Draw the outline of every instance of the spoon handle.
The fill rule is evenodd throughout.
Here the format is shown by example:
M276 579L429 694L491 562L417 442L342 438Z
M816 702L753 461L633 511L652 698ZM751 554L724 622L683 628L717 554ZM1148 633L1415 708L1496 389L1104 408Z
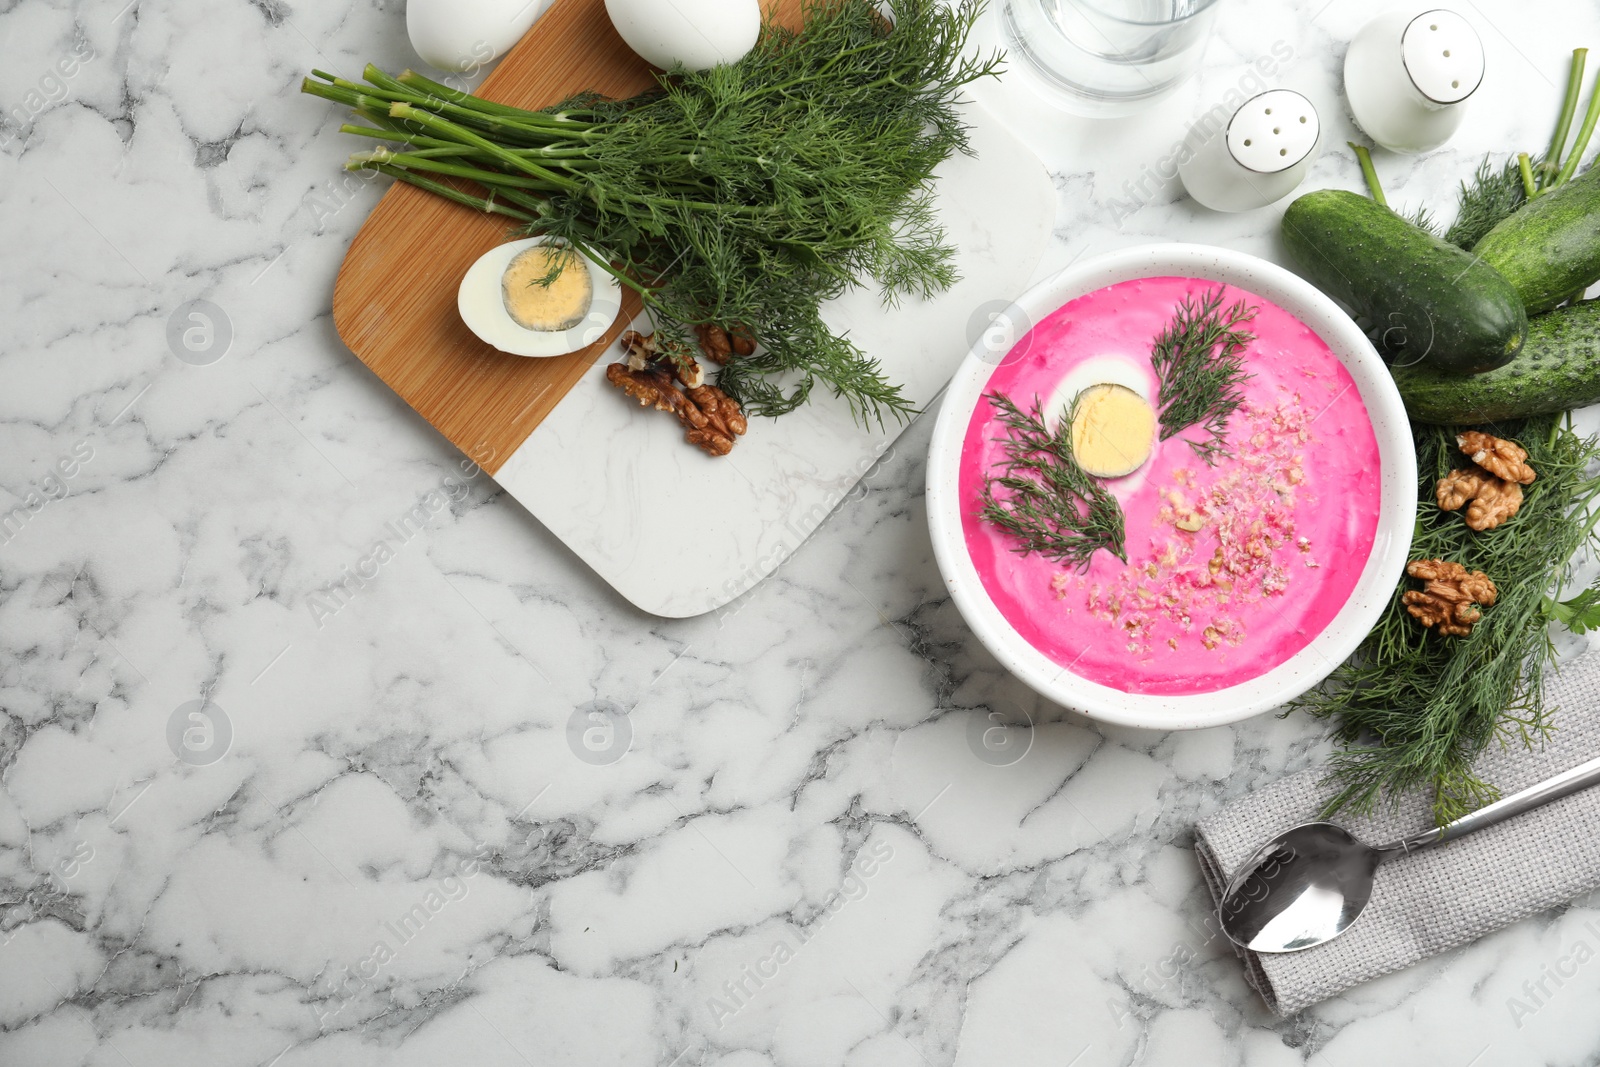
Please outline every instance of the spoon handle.
M1405 838L1379 850L1387 854L1391 850L1408 852L1458 838L1534 809L1600 782L1600 756L1468 814L1449 823Z

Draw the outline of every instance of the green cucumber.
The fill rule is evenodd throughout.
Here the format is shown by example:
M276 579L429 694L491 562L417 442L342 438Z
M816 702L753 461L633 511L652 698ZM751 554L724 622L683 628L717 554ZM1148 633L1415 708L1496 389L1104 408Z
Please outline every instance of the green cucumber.
M1591 301L1552 311L1530 320L1524 349L1513 362L1483 374L1465 377L1422 366L1390 368L1410 417L1417 422L1446 425L1488 423L1556 412L1600 402L1600 301Z
M1440 240L1367 197L1343 190L1321 190L1302 195L1290 205L1281 223L1285 245L1304 276L1367 320L1377 342L1398 365L1425 363L1440 370L1463 374L1479 373L1508 363L1521 348L1528 323L1521 299L1510 283L1472 254Z
M1530 315L1549 310L1574 293L1580 293L1600 279L1600 169L1593 168L1582 176L1537 196L1491 229L1473 248L1473 253L1495 268L1516 289Z

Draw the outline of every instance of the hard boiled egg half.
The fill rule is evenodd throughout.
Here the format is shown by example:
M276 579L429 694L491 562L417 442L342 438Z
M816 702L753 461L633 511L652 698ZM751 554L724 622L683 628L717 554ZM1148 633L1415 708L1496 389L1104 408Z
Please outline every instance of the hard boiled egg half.
M554 357L579 351L602 339L621 311L621 288L611 274L571 247L548 237L534 237L499 245L480 257L465 273L458 291L458 311L465 325L482 341L507 354L531 357Z
M1086 472L1097 477L1113 479L1130 476L1148 461L1157 443L1158 421L1153 402L1156 382L1150 369L1122 356L1106 354L1090 357L1077 364L1055 387L1046 406L1047 424L1053 430L1061 417L1072 416L1071 442L1075 459Z

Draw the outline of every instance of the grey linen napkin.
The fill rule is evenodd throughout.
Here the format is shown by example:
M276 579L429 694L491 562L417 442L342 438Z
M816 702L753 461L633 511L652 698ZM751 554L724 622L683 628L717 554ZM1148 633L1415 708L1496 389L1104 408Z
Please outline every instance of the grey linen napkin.
M1373 896L1364 914L1344 935L1326 944L1296 953L1263 955L1241 950L1249 980L1276 1014L1289 1015L1370 979L1398 970L1600 887L1600 785L1462 839L1387 862L1379 868ZM1488 749L1478 764L1478 773L1508 795L1600 755L1600 655L1590 653L1546 678L1546 693L1556 731L1532 752L1517 742ZM1273 835L1300 823L1314 820L1331 792L1320 766L1255 791L1196 825L1196 852L1212 897L1218 898L1235 869ZM1405 797L1396 811L1381 807L1370 816L1337 815L1334 820L1368 843L1383 844L1431 826L1429 799L1421 795Z

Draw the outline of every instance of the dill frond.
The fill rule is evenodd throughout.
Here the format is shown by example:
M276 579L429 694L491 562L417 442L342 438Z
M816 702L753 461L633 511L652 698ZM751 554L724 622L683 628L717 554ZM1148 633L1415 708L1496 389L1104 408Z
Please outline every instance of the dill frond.
M995 393L986 397L995 408L997 421L1010 432L1003 440L1006 456L1001 475L990 478L983 487L981 518L1013 535L1017 542L1013 549L1020 554L1037 553L1079 570L1086 568L1094 552L1103 548L1126 562L1124 515L1117 500L1102 484L1079 466L1071 449L1071 412L1050 432L1037 396L1030 412L1023 411L1005 394Z
M1458 194L1458 210L1456 219L1443 236L1446 241L1468 251L1492 228L1519 209L1527 201L1518 161L1514 156L1496 171L1486 155L1470 183L1462 181Z
M1241 299L1227 309L1223 307L1224 290L1220 287L1208 291L1197 303L1186 295L1170 323L1152 343L1151 362L1159 383L1159 416L1162 441L1170 438L1195 425L1206 430L1205 440L1188 442L1197 455L1213 466L1223 452L1228 421L1243 401L1243 385L1251 376L1244 370L1243 351L1255 337L1242 327L1254 319L1258 309Z
M1401 216L1410 223L1420 229L1437 237L1440 233L1437 222L1431 210L1425 206L1420 206Z

